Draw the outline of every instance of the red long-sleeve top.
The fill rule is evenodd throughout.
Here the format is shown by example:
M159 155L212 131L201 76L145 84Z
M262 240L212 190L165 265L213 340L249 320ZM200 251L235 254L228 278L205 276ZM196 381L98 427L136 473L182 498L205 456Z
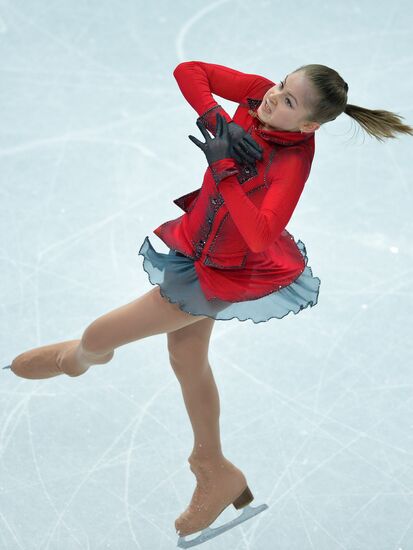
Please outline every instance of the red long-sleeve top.
M198 199L192 211L177 219L162 224L154 231L170 247L188 254L189 249L179 243L185 234L187 242L194 242L191 237L202 220L211 191L210 174L238 233L231 233L231 243L242 237L247 249L242 269L217 270L207 266L216 264L208 261L208 252L224 254L225 250L217 250L216 232L226 233L224 229L215 227L197 251L195 266L203 289L209 300L212 296L239 301L258 297L292 282L305 269L304 260L292 237L285 229L297 204L309 174L314 153L314 133L265 130L255 113L267 90L275 85L272 81L260 75L245 73L220 65L198 61L190 61L178 64L173 74L183 95L198 114L210 132L215 135L217 113L221 114L228 122L232 120L244 128L263 149L263 158L254 163L255 177L248 176L248 168L240 165L232 158L221 159L208 167ZM239 104L232 118L213 98L212 93ZM241 185L239 180L240 172L245 179ZM229 241L227 235L222 240L227 246ZM191 227L191 219L196 221Z
M260 207L256 207L245 193L235 176L229 176L221 180L218 186L219 191L222 196L235 224L252 252L262 252L275 242L285 228L295 208L304 187L304 180L293 176L303 170L302 161L296 153L288 152L283 163L279 160L279 175L275 174L272 180L271 185ZM235 166L234 160L229 158L219 162L220 169L229 169ZM288 168L291 179L285 176ZM217 163L213 163L213 171L217 169ZM286 167L282 171L282 164Z
M235 176L228 176L219 182L219 191L223 197L235 224L245 239L250 249L255 252L260 252L272 244L284 229L290 219L302 192L309 172L308 157L296 150L291 150L287 147L282 159L278 154L277 163L277 170L272 173L271 185L260 208L256 207L246 194ZM225 66L197 61L179 63L173 74L183 95L200 116L217 105L212 93L224 98L239 103L250 94L263 96L268 89L274 86L273 82L259 75L244 73ZM304 138L300 132L269 131L268 135L278 136L282 141L289 140L296 142ZM216 171L236 168L236 162L231 158L227 158L224 163L217 164ZM221 107L213 116L218 112L229 122L233 120ZM212 132L215 136L215 120L211 116L210 125L214 124Z

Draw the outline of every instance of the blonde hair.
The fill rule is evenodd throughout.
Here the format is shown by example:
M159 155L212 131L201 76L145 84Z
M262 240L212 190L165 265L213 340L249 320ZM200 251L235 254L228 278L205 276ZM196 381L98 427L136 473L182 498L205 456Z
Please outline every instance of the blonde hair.
M392 112L384 110L373 110L347 103L348 85L337 71L324 65L316 64L308 64L298 68L292 72L304 71L312 86L315 95L307 100L306 107L308 120L317 122L321 124L333 120L341 114L345 113L352 118L371 136L382 142L384 138L395 138L397 133L403 133L413 135L413 128L402 123L403 118Z

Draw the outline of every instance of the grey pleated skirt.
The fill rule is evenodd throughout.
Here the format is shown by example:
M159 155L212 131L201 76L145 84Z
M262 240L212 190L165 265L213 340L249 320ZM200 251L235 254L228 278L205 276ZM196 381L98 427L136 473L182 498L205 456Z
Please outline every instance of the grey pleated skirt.
M305 268L298 278L289 285L257 299L235 302L228 302L215 298L208 301L202 291L194 265L194 260L172 249L167 254L155 251L147 235L139 251L139 255L143 255L143 266L148 275L150 283L159 285L161 295L173 303L177 303L181 310L196 315L208 316L217 320L230 320L236 318L241 321L251 320L255 323L265 322L272 318L282 318L291 312L298 313L303 309L317 304L321 279L313 276L311 267L307 266L307 258L305 244L300 240L296 243L305 259Z

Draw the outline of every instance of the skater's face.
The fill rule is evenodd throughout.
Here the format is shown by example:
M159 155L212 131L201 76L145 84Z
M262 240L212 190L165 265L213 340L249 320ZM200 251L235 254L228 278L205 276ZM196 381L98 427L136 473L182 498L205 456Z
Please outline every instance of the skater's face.
M264 129L271 130L313 132L321 126L316 122L308 120L306 107L314 98L314 93L303 71L287 74L284 80L269 89L264 96L262 101L257 110L258 119L262 122ZM267 100L269 105L266 105Z

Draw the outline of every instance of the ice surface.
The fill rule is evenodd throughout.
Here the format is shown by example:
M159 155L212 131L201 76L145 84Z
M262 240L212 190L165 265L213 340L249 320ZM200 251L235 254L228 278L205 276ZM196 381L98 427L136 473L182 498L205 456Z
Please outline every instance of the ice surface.
M161 1L105 0L44 2L4 0L0 8L1 331L2 367L28 348L79 337L92 320L152 290L137 251L147 234L162 252L167 247L151 233L157 225L182 214L172 200L200 186L207 161L186 135L197 135L196 114L182 96L172 73L180 61L205 60L277 80L304 63L322 63L337 69L349 85L349 103L396 112L412 125L413 9L410 1L323 2ZM316 150L311 175L287 230L305 243L313 273L322 279L318 306L267 323L215 322L209 350L209 359L221 396L221 432L224 454L245 473L257 504L268 503L269 510L206 544L204 548L248 550L411 550L413 546L413 508L412 241L412 137L404 136L381 144L368 136L345 114L316 131ZM0 419L0 548L5 550L172 549L178 542L173 523L188 504L196 483L186 460L192 449L192 431L177 380L170 364L165 332L118 348L112 362L94 367L78 379L61 376L45 380L18 379L9 369L1 370ZM230 115L237 105L217 98ZM227 509L219 521L235 518L236 511Z

